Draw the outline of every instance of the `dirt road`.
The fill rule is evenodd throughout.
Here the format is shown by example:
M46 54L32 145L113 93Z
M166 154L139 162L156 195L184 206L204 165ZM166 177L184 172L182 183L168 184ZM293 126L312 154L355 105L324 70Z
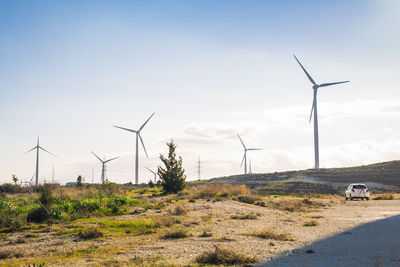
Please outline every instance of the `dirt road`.
M334 235L321 239L303 247L297 248L276 257L259 266L400 266L400 214L400 206L398 201L371 201L369 202L347 202L344 206L339 206L325 212L325 218L332 221L337 220L338 224L342 224L349 221L354 223L353 227Z

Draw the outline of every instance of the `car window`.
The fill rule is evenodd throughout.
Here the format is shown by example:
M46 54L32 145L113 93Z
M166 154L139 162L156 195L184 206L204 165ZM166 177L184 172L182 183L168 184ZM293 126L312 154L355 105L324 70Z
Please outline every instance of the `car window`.
M353 189L365 189L368 188L364 185L353 185Z

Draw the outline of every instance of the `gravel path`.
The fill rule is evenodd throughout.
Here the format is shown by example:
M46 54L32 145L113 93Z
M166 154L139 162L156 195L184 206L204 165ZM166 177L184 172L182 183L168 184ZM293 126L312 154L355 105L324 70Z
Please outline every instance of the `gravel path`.
M286 254L273 259L259 266L400 266L400 215L397 215L362 225L321 240L299 249L293 250Z

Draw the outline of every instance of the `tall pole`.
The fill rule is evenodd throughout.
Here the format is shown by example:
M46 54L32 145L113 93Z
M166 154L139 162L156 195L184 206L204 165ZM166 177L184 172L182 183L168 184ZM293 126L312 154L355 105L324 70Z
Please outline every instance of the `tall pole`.
M103 185L104 183L105 169L105 164L106 163L102 162L102 168L101 181Z
M135 184L138 185L138 133L136 133L136 151L135 166Z
M245 148L244 159L244 174L247 174L247 151Z
M319 167L319 147L318 128L318 123L317 104L317 89L314 89L314 100L315 98L314 105L314 141L315 159L315 168L318 169Z
M36 153L37 151L36 156L36 174L35 185L38 186L39 182L39 140L38 143L36 150L37 150Z
M199 156L197 164L198 174L198 180L201 180L201 163L200 158Z

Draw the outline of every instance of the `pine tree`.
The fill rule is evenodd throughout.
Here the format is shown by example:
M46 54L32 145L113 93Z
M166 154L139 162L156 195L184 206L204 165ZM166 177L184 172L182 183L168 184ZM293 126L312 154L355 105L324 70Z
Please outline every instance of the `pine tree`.
M159 166L158 169L158 174L160 178L161 184L165 193L176 193L183 190L185 188L186 184L185 180L186 176L182 167L182 158L176 159L176 155L175 151L176 147L172 139L167 145L169 149L168 158L164 157L164 155L160 154L160 158L166 168Z

